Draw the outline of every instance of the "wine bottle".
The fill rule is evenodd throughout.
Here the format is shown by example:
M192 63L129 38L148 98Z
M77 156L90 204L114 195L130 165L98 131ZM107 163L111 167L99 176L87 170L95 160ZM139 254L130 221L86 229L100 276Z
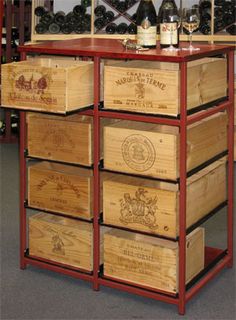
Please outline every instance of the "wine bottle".
M199 30L202 34L207 35L211 33L211 28L209 24L208 23L204 23L199 26Z
M84 21L80 21L79 23L74 26L74 29L75 33L79 34L83 34L85 31L85 26L83 22Z
M128 8L126 1L119 1L116 7L117 10L122 13L126 11Z
M60 33L61 28L60 25L54 22L52 23L48 26L48 29L49 33L53 34L57 34Z
M223 6L225 2L225 0L215 0L214 2L215 6Z
M211 9L211 1L209 0L200 0L199 3L199 11L206 9Z
M69 34L73 31L73 27L70 23L66 23L62 25L61 28L61 32L64 34Z
M175 9L169 9L163 10L162 15L162 19L160 23L160 47L162 48L166 48L170 46L171 45L178 48L179 46L179 17L178 10L174 8Z
M74 26L77 22L78 24L78 16L76 16L72 11L70 12L66 15L65 22L66 23L71 24L69 25Z
M152 0L141 0L138 7L137 12L137 17L136 21L137 27L137 44L148 48L155 48L156 46L156 34L157 26L156 11L154 6Z
M114 23L109 23L106 27L105 31L106 31L107 34L114 34L116 31L117 25Z
M163 12L164 10L173 9L178 10L178 9L174 0L163 0L159 9L157 17L157 33L160 33L160 24L163 19Z
M120 0L110 0L109 2L111 6L111 7L116 8L117 8L119 1Z
M19 124L19 117L18 113L17 113L13 111L13 113L12 111L10 116L11 126L11 132L14 134L18 134Z
M35 28L35 32L38 34L45 34L48 30L48 26L46 24L42 23L37 23L39 24L36 24Z
M227 33L231 34L229 35L234 35L235 37L236 33L236 24L232 25L226 28Z
M43 6L39 6L35 8L34 13L36 16L40 17L44 15L47 11Z
M94 24L95 28L99 30L103 28L104 27L106 23L105 24L105 19L102 17L98 17L100 18L95 19Z
M6 126L4 121L2 120L0 120L0 136L4 135L5 133Z
M91 6L91 0L81 0L81 5L85 7L86 8Z
M217 18L222 19L224 14L224 12L222 8L220 7L215 7L214 10L214 16Z
M84 20L85 31L86 31L90 32L91 30L91 15L89 14L85 14L83 21Z
M128 26L126 23L121 23L117 26L116 30L118 34L125 34L127 32Z
M85 7L82 5L76 5L75 7L74 5L73 12L74 14L79 17L84 16L86 12L86 7Z
M222 18L225 24L225 26L228 26L234 23L235 22L235 18L233 14L229 13L226 12L223 16L223 18Z
M42 16L40 18L39 22L44 24L47 25L51 24L54 20L54 14L52 12L48 12L46 13Z
M65 13L63 11L59 11L55 14L54 18L54 22L58 24L59 25L63 25L65 23L66 17Z
M103 17L106 11L106 9L104 5L98 5L94 10L94 12L95 16L99 17Z
M105 16L103 16L106 21L106 23L107 23L111 22L114 18L114 12L110 11L106 11L104 15Z
M128 9L132 7L136 2L136 0L126 0L127 8Z
M128 27L128 33L131 34L137 34L137 27L135 23L131 23Z
M223 20L221 19L214 19L214 33L220 32L221 31L225 28L225 24Z

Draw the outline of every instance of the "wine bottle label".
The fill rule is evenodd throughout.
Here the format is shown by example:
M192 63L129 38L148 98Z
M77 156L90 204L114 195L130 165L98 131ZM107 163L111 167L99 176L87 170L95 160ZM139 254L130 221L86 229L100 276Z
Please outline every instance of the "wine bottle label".
M171 36L172 38L172 44L174 45L178 44L178 33L177 24L175 23L166 23L162 24L161 22L160 27L160 44L165 45L170 45L171 43Z
M150 26L150 27L145 29L141 26L138 26L137 29L137 43L138 45L147 46L155 46L156 44L156 26Z

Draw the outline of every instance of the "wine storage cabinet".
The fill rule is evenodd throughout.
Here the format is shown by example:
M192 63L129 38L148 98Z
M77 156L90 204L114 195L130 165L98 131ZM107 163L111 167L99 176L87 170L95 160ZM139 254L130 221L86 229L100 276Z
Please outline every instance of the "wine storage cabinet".
M90 109L78 111L78 116L89 117L93 122L92 137L93 154L90 168L81 168L81 164L55 163L62 160L47 159L46 167L41 163L29 167L29 186L27 186L27 161L37 160L27 152L29 136L27 132L26 111L20 110L20 238L20 266L23 270L30 264L91 282L95 291L102 285L177 305L180 314L184 314L187 302L197 294L199 290L223 269L233 265L233 142L234 120L233 114L234 86L233 70L234 66L234 46L201 45L201 50L190 54L184 50L176 54L168 54L158 49L145 52L125 51L120 41L112 39L93 39L89 38L73 40L33 44L20 47L22 61L26 59L26 55L33 53L86 57L92 58L94 67L94 94L93 105ZM100 88L102 81L100 72L101 60L114 58L123 60L154 61L178 64L180 72L180 116L166 116L105 109L100 101ZM106 135L101 140L101 134L104 120L113 120L115 124L105 124L105 130L124 122L122 121L157 126L163 129L163 135L170 126L174 130L179 130L179 155L177 160L178 174L173 180L160 179L155 177L141 176L139 171L125 173L122 168L106 168L106 161L103 162L102 145ZM74 174L78 171L87 170L93 175L88 177L91 195L91 217L71 216L67 209L63 212L55 208L31 204L31 196L38 196L34 189L27 199L30 184L42 189L54 177L56 181L66 182L72 187L68 177L58 178L55 172L48 171L60 169L57 173ZM191 114L187 114L187 83L188 79L187 66L190 61L223 55L227 60L227 97L222 101L205 105ZM119 201L126 213L131 205L139 204L138 214L149 208L148 214L144 212L144 216L150 223L155 205L155 196L151 195L153 187L164 195L163 205L170 205L170 200L165 200L167 193L172 189L175 209L173 219L177 222L170 233L153 234L139 227L142 221L138 220L138 227L130 228L128 223L121 225L107 216L107 206ZM227 139L222 149L214 151L209 158L204 158L204 162L196 163L189 172L187 163L188 147L187 141L189 128L218 118L227 119L226 135ZM201 227L204 221L214 217L217 212L227 205L227 249L205 246L203 231ZM68 249L64 236L73 234L77 230L61 232L61 226L47 226L52 223L58 219L67 229L72 221L82 221L87 225L83 230L89 231L81 245L75 244ZM143 165L145 150L150 150L146 140L132 140L136 135L131 134L131 144L125 143L127 162L130 155L135 155L135 159ZM28 247L27 231L28 221L27 216L29 208L50 213L50 222L43 214L33 215L30 221L30 238ZM73 264L74 248L78 258L85 243L87 249L83 250L88 264ZM149 268L148 263L152 262L151 252L166 258L157 267ZM51 191L59 192L52 199L66 200L59 195L67 187L60 183L54 189L47 189L47 198ZM188 210L191 198L203 207L204 211L194 210L195 218ZM214 149L218 142L215 134L209 149ZM161 207L161 196L157 194L159 208L164 211L169 209ZM130 190L143 183L142 187L149 190ZM112 137L107 143L114 147L117 143ZM112 203L108 204L109 193L118 197L112 199ZM121 195L115 190L120 182L124 184L117 189L122 190ZM156 270L162 279L158 283ZM70 119L68 114L59 117ZM36 174L41 174L42 179L37 179ZM80 189L73 187L73 194ZM38 242L41 234L43 239L42 243ZM106 146L104 146L104 156L106 159ZM219 129L220 124L216 124L214 129ZM69 121L65 119L64 123L69 126ZM143 138L143 134L139 133L138 138ZM155 276L155 282L149 279ZM132 265L128 262L132 257ZM199 151L200 159L203 152ZM67 225L66 219L71 219ZM52 115L51 121L56 120ZM71 199L66 190L65 194ZM167 259L171 264L166 265ZM193 190L189 190L191 183ZM227 167L224 159L228 161ZM109 213L113 211L108 207Z
M135 13L139 0L130 1L130 7L124 10L115 8L109 0L91 0L91 6L87 10L90 15L91 13L91 30L83 33L77 34L73 32L69 34L64 34L61 32L58 34L52 34L48 33L44 34L39 34L35 32L35 27L39 21L38 17L35 16L34 12L35 8L39 6L48 7L48 1L44 0L36 0L32 2L32 22L31 39L32 41L53 40L60 40L80 38L87 37L89 36L95 38L115 38L122 39L126 38L135 39L135 35L127 32L124 34L118 34L117 32L114 34L107 34L105 31L105 27L109 24L107 23L103 26L95 28L94 23L97 18L94 13L94 9L99 5L104 5L107 9L107 11L111 11L114 13L114 17L109 22L119 24L125 22L129 26L133 21L132 15ZM214 33L214 18L212 18L210 23L211 27L211 32L207 35L202 34L198 32L193 34L193 41L206 41L212 43L220 41L221 42L235 42L235 36L231 35L224 30L220 32ZM187 0L181 0L177 2L178 7L181 8L187 3ZM181 32L180 39L182 41L187 41L189 36ZM214 17L214 0L211 0L212 5L211 12L211 17ZM158 7L156 6L157 14L158 12ZM78 2L79 5L83 1ZM52 7L48 8L52 10ZM157 40L159 37L157 34ZM69 0L68 5L69 7Z

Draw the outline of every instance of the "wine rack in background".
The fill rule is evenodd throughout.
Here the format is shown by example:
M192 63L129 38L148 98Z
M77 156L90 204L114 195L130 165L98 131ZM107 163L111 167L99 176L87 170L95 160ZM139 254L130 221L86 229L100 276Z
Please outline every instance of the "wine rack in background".
M19 54L17 51L18 44L22 45L26 41L30 40L31 10L31 1L26 0L22 1L16 0L12 1L10 0L1 1L1 60L1 64L20 60ZM4 110L0 109L0 143L18 143L18 132L19 116L17 111L13 110Z
M117 6L118 1L112 0L91 0L91 5L86 13L91 14L91 21L90 30L86 29L84 33L75 33L74 31L69 34L64 34L61 32L57 34L53 34L49 33L41 34L36 33L35 27L39 22L39 17L35 16L34 9L39 6L47 6L48 0L34 0L32 7L32 20L31 39L32 41L55 40L60 40L86 37L105 38L116 38L120 39L129 37L131 39L135 39L134 30L131 30L131 35L128 31L128 27L134 20L132 16L136 11L138 4L141 0L133 0L119 1L119 6ZM215 8L221 6L215 6L216 0L210 0L211 4L210 13L210 20L208 19L207 23L209 26L210 30L206 35L199 32L193 34L193 41L206 41L212 43L220 41L221 42L235 42L235 36L226 32L225 28L216 33L214 30L214 14ZM103 24L102 25L98 19L101 17L95 15L94 10L99 6L105 6L107 12L111 13L112 17L108 18L108 21ZM121 27L121 34L116 31L112 34L106 33L106 26L110 23L114 23L117 25L124 23ZM179 8L183 8L190 1L186 0L177 0L176 3ZM181 32L180 39L182 41L187 41L189 36ZM157 12L162 1L161 0L155 2ZM82 4L80 3L86 0L78 0L78 4ZM50 1L52 9L53 6L53 1ZM69 10L73 11L73 4ZM228 2L234 3L234 0L230 1L228 0ZM157 34L157 39L160 37ZM68 8L69 6L69 0L68 2Z

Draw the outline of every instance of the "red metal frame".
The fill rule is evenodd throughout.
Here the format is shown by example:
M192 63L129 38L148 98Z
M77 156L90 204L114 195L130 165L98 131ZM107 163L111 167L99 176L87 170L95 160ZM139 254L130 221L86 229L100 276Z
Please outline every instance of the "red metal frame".
M26 161L24 155L26 144L26 134L25 111L21 111L20 157L21 179L20 209L21 259L21 268L25 268L26 264L31 264L92 282L94 290L99 290L99 285L107 286L173 304L178 305L179 314L184 314L187 302L226 266L232 267L233 259L233 162L233 144L234 108L233 104L234 94L233 79L234 61L234 46L203 46L199 52L190 53L182 52L175 55L168 55L159 49L141 53L125 50L119 42L115 40L89 39L80 39L65 41L51 42L19 47L24 60L26 52L38 52L48 54L54 54L75 55L93 57L94 61L94 110L88 110L80 113L93 116L94 122L94 145L94 189L94 216L93 225L94 229L93 274L89 275L70 269L66 269L62 266L40 260L25 255L26 247L26 210L24 205L26 186ZM177 297L158 290L153 290L141 285L133 285L127 281L117 280L100 275L99 271L100 259L100 228L99 224L100 206L100 174L99 170L100 152L100 117L125 119L178 126L180 130L180 152L179 156L180 192L179 198L180 208L179 241L179 291ZM186 267L186 179L187 175L186 162L187 145L186 147L187 126L211 115L226 109L229 115L228 138L228 206L227 217L228 235L227 252L214 248L206 248L205 258L206 264L206 273L187 290L185 281ZM130 58L140 60L148 60L169 61L180 64L180 102L181 108L180 119L176 119L153 116L110 111L99 109L100 93L100 58ZM215 107L198 112L187 117L187 62L207 56L219 54L226 54L228 62L228 100L220 103Z

